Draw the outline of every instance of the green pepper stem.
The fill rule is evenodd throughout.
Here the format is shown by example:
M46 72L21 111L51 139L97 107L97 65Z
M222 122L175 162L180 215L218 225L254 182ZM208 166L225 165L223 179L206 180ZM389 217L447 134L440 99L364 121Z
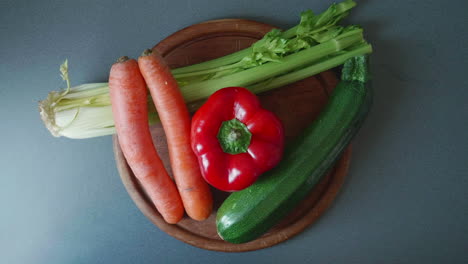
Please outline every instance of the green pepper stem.
M245 125L240 121L234 118L234 119L226 121L222 123L217 136L219 142L222 148L225 153L234 154L238 154L247 152L249 146L251 141L252 134Z

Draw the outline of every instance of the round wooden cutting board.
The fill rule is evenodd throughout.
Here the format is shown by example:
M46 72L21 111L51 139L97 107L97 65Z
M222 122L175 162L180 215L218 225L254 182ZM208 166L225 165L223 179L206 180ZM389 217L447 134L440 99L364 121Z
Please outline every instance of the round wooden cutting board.
M159 228L175 238L197 247L210 250L230 252L238 252L255 250L272 246L286 240L299 233L316 220L330 205L341 187L347 173L350 159L350 152L349 147L344 153L333 169L320 182L311 192L309 196L290 213L285 219L266 234L256 240L243 244L232 244L224 241L217 235L215 223L216 210L229 194L212 189L215 201L213 214L206 220L198 222L186 217L176 225L171 225L166 223L146 196L144 191L130 169L122 153L115 135L113 140L116 163L122 180L130 196L141 211ZM273 28L269 25L253 21L238 19L224 19L201 23L183 29L166 38L153 48L163 55L171 67L175 68L216 58L231 53L249 46ZM312 122L326 103L328 96L337 83L335 72L327 71L318 75L260 95L262 106L276 113L285 126L286 143L300 134L302 130ZM160 125L151 127L154 143L160 156L170 173L168 153L164 131Z

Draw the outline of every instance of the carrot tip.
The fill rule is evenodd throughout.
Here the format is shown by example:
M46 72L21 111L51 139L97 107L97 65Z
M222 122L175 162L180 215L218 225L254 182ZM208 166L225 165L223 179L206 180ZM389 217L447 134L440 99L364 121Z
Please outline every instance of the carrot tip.
M147 56L152 54L153 52L151 49L147 49L143 51L142 56Z
M116 62L119 63L124 62L130 59L129 58L128 56L123 56L119 58L118 58Z

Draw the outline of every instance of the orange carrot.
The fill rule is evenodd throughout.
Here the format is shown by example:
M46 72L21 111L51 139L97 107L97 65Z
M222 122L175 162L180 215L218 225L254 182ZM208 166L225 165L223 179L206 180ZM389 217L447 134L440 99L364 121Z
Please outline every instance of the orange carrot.
M211 214L213 201L211 192L208 185L202 177L199 167L197 159L191 148L190 139L191 122L189 113L176 81L172 75L169 68L161 56L154 51L146 50L138 60L139 67L149 89L167 138L169 153L173 175L187 213L192 219L199 220L204 220Z
M128 59L128 57L122 57L111 68L109 80L110 94L113 114L120 147L129 165L136 177L141 183L149 197L163 217L167 223L177 223L183 216L184 212L183 203L176 187L166 170L154 147L148 124L147 91L144 80L139 70L138 63L133 59Z

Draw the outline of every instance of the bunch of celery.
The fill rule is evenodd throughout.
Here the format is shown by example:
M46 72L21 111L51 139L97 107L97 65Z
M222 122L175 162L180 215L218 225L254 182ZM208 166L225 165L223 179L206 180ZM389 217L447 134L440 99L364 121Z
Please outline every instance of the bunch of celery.
M338 26L338 22L347 15L349 10L357 4L351 0L331 5L326 11L318 15L314 15L312 11L302 12L300 23L296 26L286 31L274 30L268 33L260 40L248 48L214 60L172 70L173 75L179 83L181 91L190 110L194 111L198 106L197 102L208 97L214 92L222 88L230 86L241 86L246 87L255 93L267 91L305 78L340 65L352 57L372 52L371 45L364 40L362 29L357 26ZM67 89L59 92L52 91L45 100L39 103L41 117L49 131L55 136L63 136L71 138L87 138L113 134L115 132L108 87L107 83L82 84L76 87L70 87L68 75L68 66L65 62L61 67L62 77L67 83ZM158 121L156 110L153 105L151 98L147 98L150 115L149 122L153 123Z

